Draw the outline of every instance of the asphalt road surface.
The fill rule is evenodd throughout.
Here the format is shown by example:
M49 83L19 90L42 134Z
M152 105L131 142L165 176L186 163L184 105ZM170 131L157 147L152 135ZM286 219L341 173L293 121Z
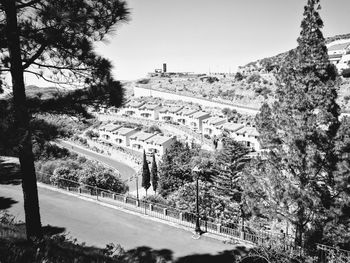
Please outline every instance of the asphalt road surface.
M232 245L225 244L220 241L203 236L197 240L192 238L192 233L183 229L146 219L140 216L138 216L106 207L68 195L42 188L39 188L39 194L42 224L60 227L64 227L67 233L78 240L78 242L86 242L87 245L91 245L102 247L109 243L120 244L123 248L128 250L142 246L146 246L156 250L163 249L168 249L172 251L175 258L192 255L210 254L215 255L223 251L233 249ZM23 201L22 189L20 185L0 185L0 197L10 198L18 202L9 207L9 212L17 217L18 220L24 220Z
M126 164L119 161L113 159L113 158L99 154L89 150L83 148L74 144L68 143L61 140L58 143L58 144L70 150L80 154L83 155L87 156L88 158L93 159L100 162L112 167L120 172L121 178L123 180L127 180L132 176L135 175L136 171L131 167ZM136 188L135 182L134 180L131 184L129 181L127 183L129 186L129 191L134 191ZM141 183L139 181L139 187L141 187Z

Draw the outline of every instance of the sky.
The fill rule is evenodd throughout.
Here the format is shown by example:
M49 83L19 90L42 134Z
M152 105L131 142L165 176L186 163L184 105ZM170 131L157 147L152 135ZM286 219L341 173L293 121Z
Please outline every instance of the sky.
M167 63L168 71L184 71L205 73L210 72L235 72L238 66L269 56L284 52L295 47L297 38L299 34L305 0L175 0L127 0L131 13L131 21L118 27L107 43L101 43L97 45L98 52L113 61L115 78L122 80L130 80L144 77L155 69L162 67L162 63ZM350 33L350 0L321 0L322 9L320 13L325 25L323 32L325 36L332 36L338 34Z
M108 37L108 41L96 44L97 52L111 60L114 66L113 74L117 80L132 80L144 77L150 72L157 68L161 68L163 63L167 63L168 71L176 72L181 71L202 73L215 72L235 72L239 66L263 58L281 53L296 47L296 40L299 34L303 11L303 7L307 0L127 0L131 15L131 20L127 23L117 26L114 33ZM325 37L340 34L350 33L350 0L321 0L321 8L320 13L325 25L323 31Z

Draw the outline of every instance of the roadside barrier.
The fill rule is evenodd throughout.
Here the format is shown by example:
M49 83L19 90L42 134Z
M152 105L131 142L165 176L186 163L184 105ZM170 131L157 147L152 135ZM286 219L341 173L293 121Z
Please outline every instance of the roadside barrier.
M63 178L59 178L55 177L55 182L51 182L51 185L56 188L81 196L94 199L104 203L149 216L190 228L195 228L197 215L187 211L183 211L176 208L154 203L144 200L139 200L133 196L120 194L104 189ZM205 217L199 217L200 226L202 231L214 234L229 239L235 239L253 244L262 245L273 245L282 244L286 250L294 250L294 241L292 237L283 234L271 233L267 231L250 229L252 228L238 223L230 224L230 226L223 225L218 222L218 219Z

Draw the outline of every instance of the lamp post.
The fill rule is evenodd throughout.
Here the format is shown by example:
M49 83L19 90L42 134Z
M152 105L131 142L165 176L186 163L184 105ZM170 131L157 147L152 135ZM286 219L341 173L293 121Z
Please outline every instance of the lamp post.
M196 165L192 170L193 173L197 175L195 176L196 180L196 218L195 231L197 234L201 234L202 232L200 228L200 224L199 207L199 175L200 169Z
M138 186L138 175L136 172L135 177L136 181L135 179L136 183L136 189L137 197L137 201L139 201L139 197Z

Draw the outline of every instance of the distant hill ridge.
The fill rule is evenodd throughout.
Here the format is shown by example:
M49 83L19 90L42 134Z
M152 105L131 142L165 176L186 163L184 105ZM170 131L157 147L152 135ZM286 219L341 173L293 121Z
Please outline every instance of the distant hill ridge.
M279 67L284 59L291 50L289 50L289 51L278 54L274 56L261 59L249 63L243 66L239 66L239 71L242 72L258 70L259 71L263 68L266 72L270 72L274 69ZM345 40L349 39L350 42L350 33L346 34L337 35L332 37L327 37L325 40L327 45L335 41L341 40Z

